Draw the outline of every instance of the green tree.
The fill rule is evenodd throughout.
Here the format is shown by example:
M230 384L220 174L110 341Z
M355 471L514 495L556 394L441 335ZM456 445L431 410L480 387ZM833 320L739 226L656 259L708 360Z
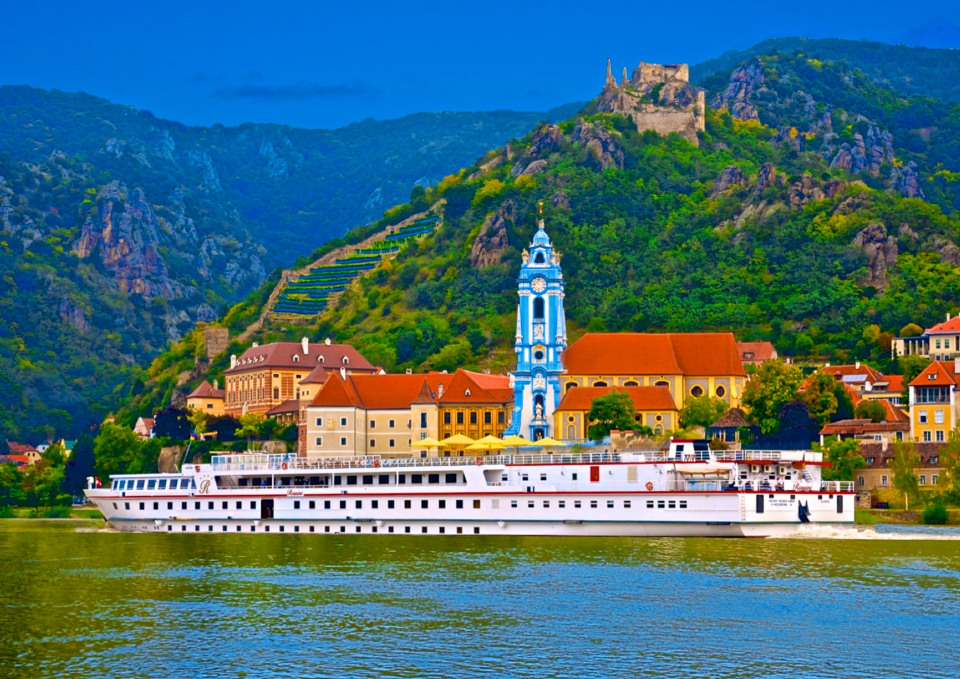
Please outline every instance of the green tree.
M265 416L260 413L245 413L239 419L240 427L236 432L237 437L246 439L249 443L251 439L258 439L260 435L262 426L265 420Z
M942 492L953 503L960 504L960 429L954 429L949 433L948 442L939 449L939 461L942 471L938 480Z
M855 407L855 417L859 419L868 419L876 423L883 422L886 418L886 411L882 404L875 400L863 400Z
M625 392L614 391L607 395L599 396L593 400L587 418L590 423L587 434L589 438L594 441L602 439L613 430L628 430L634 427L635 406L629 395Z
M9 463L0 464L0 506L19 506L24 504L26 499L22 489L23 479L23 474L17 468L15 464Z
M192 426L194 431L198 436L206 431L207 423L207 414L203 411L199 409L194 409L189 412L188 419Z
M915 323L910 322L903 326L900 331L899 337L903 338L919 336L923 334L923 328Z
M817 372L807 380L802 398L803 402L807 405L808 411L813 418L822 426L829 422L837 411L839 406L837 393L838 381L829 373Z
M723 400L705 395L699 398L687 397L680 414L680 425L685 428L695 426L708 427L722 417L728 410L729 404Z
M832 436L826 438L823 445L815 444L814 449L823 452L825 461L829 462L831 466L823 468L822 472L824 480L853 480L855 470L866 466L866 462L860 453L859 442L855 439L842 439Z
M55 505L66 473L62 466L56 466L51 459L42 459L26 469L23 476L23 491L28 505L34 507Z
M920 457L916 450L915 444L911 442L901 441L894 444L894 457L891 464L893 475L892 479L894 487L904 495L906 509L909 510L909 502L911 498L915 498L919 491L919 480L915 470L920 461Z
M133 430L127 427L113 423L108 423L103 426L94 443L95 469L97 475L103 482L112 474L132 472L134 466L139 457L141 442Z
M764 434L774 433L779 427L779 414L783 405L799 400L799 390L803 380L802 372L795 366L787 364L779 359L764 362L745 386L742 401L749 410L748 417L753 423L758 424Z

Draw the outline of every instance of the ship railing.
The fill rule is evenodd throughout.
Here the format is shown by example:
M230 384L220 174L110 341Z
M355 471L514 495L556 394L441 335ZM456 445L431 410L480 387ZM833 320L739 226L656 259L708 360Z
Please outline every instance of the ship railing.
M854 481L822 481L821 483L823 492L854 492Z
M814 451L751 450L727 450L716 452L717 460L723 462L782 462L786 463L801 462L822 462L822 453Z
M341 457L337 458L304 457L288 454L266 454L246 453L213 455L211 461L214 472L247 471L268 471L350 469L404 468L413 467L486 466L520 465L527 464L584 464L621 462L620 454L606 452L573 454L558 452L553 453L533 454L521 453L513 455L474 455L443 457L419 457L391 458L376 456Z

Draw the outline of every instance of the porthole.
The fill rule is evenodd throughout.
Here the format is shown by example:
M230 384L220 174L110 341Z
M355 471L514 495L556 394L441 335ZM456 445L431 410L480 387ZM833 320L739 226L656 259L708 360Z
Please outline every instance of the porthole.
M699 398L704 395L704 391L702 387L698 385L696 385L691 388L690 393L694 398Z
M716 387L715 392L716 396L719 398L724 398L726 395L726 388L721 385Z

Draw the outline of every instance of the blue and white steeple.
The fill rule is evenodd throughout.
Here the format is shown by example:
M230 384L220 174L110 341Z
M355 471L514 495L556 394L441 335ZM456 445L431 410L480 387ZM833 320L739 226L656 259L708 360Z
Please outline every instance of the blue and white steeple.
M561 396L559 377L562 373L561 355L567 345L567 339L563 306L564 286L559 253L554 251L541 217L538 221L538 229L528 250L523 251L523 262L518 279L519 302L518 306L515 345L517 368L512 374L515 397L513 416L505 435L518 434L534 440L552 435L552 416Z

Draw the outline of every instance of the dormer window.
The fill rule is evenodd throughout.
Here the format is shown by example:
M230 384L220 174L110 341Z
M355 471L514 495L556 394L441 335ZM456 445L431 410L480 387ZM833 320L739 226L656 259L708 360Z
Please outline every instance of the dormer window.
M323 355L319 355L318 358L318 363L324 363L324 357Z
M348 357L344 356L342 360L342 362L344 365L348 365L349 364L349 360Z
M292 359L294 361L292 362L298 363L300 359L299 355L294 355Z
M470 389L466 389L465 392L465 396L467 397L471 396L471 391Z
M933 372L935 373L932 373L928 374L928 380L935 380L937 377L937 373Z

